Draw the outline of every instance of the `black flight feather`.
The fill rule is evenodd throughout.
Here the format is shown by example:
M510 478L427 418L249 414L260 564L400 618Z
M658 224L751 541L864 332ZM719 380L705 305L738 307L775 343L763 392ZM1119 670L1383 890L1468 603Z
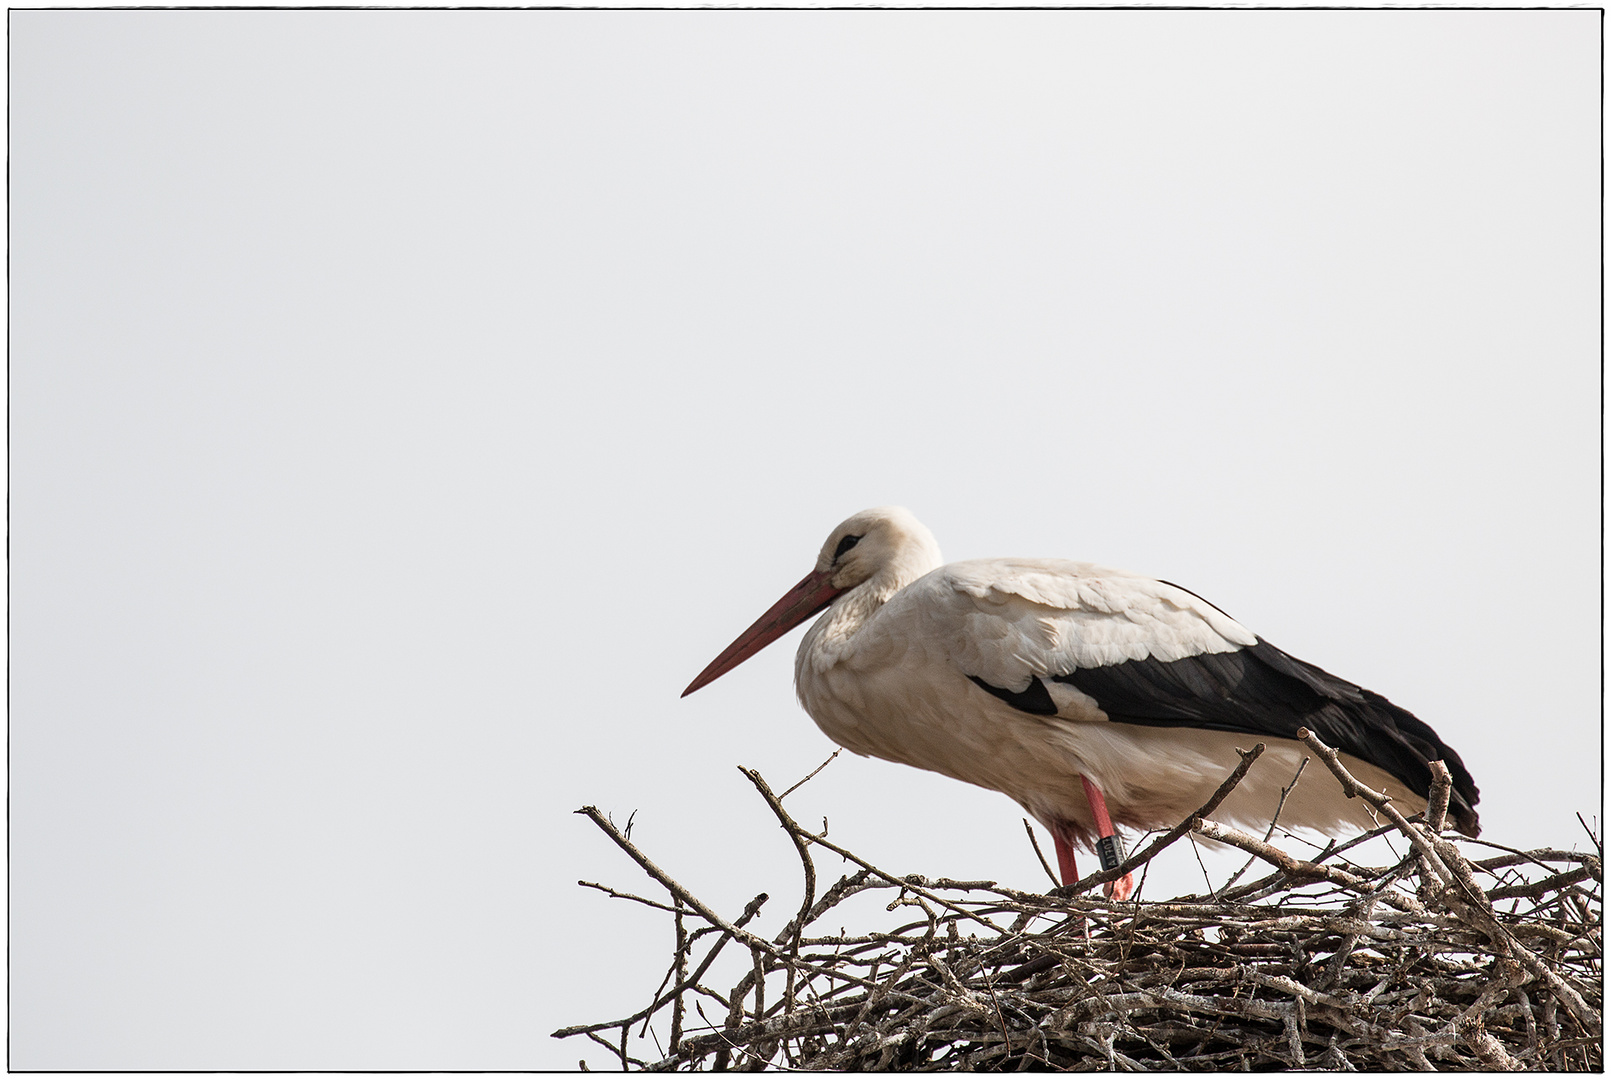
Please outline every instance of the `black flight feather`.
M1446 745L1428 725L1380 695L1336 677L1257 638L1253 646L1166 662L1150 658L1079 670L1051 677L1090 695L1113 722L1153 726L1180 726L1290 739L1305 726L1334 748L1386 770L1415 792L1426 797L1431 783L1430 760L1444 760L1454 780L1450 811L1457 827L1471 837L1478 834L1477 788L1458 754ZM1044 715L1053 711L1049 694L1037 678L1024 693L1014 694L973 679L977 684L1023 711Z
M969 675L969 678L980 687L1018 710L1035 715L1055 715L1058 710L1043 682L1038 677L1032 676L1028 687L1024 691L1018 692L995 686L978 677Z

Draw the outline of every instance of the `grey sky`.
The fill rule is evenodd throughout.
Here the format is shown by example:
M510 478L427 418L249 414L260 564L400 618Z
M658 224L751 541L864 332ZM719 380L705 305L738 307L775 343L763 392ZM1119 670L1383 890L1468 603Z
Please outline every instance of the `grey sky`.
M648 914L576 887L578 877L643 890L646 880L572 809L591 802L614 813L668 870L730 915L764 888L774 931L795 903L795 858L734 765L792 784L832 748L792 700L792 636L685 702L687 680L803 573L832 525L870 504L903 503L934 530L948 558L1018 555L1082 558L1179 581L1283 648L1409 707L1461 752L1481 786L1485 834L1508 844L1572 846L1599 805L1599 12L827 12L230 13L11 12L11 1065L18 1068L526 1068L608 1060L547 1032L636 1010L659 980L670 932ZM1009 800L910 769L845 756L790 799L796 815L892 870L1042 882ZM1195 862L1177 850L1148 880L1154 897L1201 885Z

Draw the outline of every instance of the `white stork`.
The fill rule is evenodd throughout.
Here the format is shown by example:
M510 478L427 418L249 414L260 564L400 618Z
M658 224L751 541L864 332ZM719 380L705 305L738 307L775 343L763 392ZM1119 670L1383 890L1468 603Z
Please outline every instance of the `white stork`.
M853 751L942 773L1010 796L1053 835L1064 884L1077 880L1073 846L1096 848L1109 868L1122 858L1114 823L1140 830L1170 828L1203 804L1239 761L1235 748L1262 739L1268 749L1212 817L1249 826L1268 822L1307 749L1292 736L1304 726L1341 751L1352 775L1413 811L1424 809L1432 760L1443 759L1454 778L1450 815L1462 833L1478 835L1477 789L1458 755L1419 719L1383 698L1276 649L1199 596L1172 584L1080 562L1044 559L971 560L944 566L933 534L902 507L880 507L853 515L830 534L813 570L700 673L683 697L718 678L806 619L826 611L805 635L796 657L796 689L802 705L829 738ZM1293 789L1280 813L1284 825L1326 832L1375 827L1367 804L1314 777ZM1133 889L1128 876L1107 890L1119 900Z

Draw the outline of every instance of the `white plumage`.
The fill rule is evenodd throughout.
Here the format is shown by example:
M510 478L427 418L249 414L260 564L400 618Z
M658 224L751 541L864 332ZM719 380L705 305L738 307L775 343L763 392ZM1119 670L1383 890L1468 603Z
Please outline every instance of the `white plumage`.
M1474 832L1476 791L1457 758L1425 725L1383 699L1285 655L1206 601L1175 585L1086 563L1049 559L974 560L943 566L933 535L902 507L882 507L852 516L828 537L813 571L703 672L685 694L716 678L827 604L796 653L796 687L802 705L831 740L855 752L927 769L1010 795L1063 844L1091 845L1100 834L1095 813L1104 795L1113 821L1139 830L1172 826L1201 805L1239 762L1235 750L1263 740L1267 750L1213 817L1246 826L1267 824L1306 751L1292 736L1305 714L1322 737L1340 737L1347 765L1359 780L1388 793L1409 814L1425 807L1406 774L1436 755L1451 760ZM1330 778L1308 772L1280 811L1284 825L1328 832L1373 826L1367 803L1344 798ZM1082 777L1098 790L1088 796Z

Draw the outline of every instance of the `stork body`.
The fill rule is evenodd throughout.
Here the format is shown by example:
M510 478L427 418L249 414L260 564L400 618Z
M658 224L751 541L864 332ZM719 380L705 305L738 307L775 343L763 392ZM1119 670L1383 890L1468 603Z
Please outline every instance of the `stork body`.
M1171 827L1203 804L1239 761L1236 749L1263 740L1267 750L1213 817L1248 826L1267 825L1306 751L1294 733L1306 726L1340 751L1354 775L1412 812L1424 808L1432 760L1444 759L1456 780L1450 815L1461 830L1475 836L1477 790L1461 761L1427 725L1383 698L1277 650L1202 598L1172 584L1086 563L1035 559L978 560L943 565L933 535L901 507L884 507L854 515L831 534L813 571L703 672L684 694L703 686L827 605L796 653L796 689L802 705L831 740L855 752L923 768L1009 795L1054 836L1065 881L1075 877L1073 846L1091 847L1117 823L1140 830ZM1280 813L1284 825L1330 833L1374 827L1368 805L1312 775L1293 789Z

